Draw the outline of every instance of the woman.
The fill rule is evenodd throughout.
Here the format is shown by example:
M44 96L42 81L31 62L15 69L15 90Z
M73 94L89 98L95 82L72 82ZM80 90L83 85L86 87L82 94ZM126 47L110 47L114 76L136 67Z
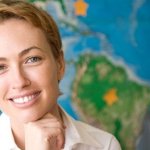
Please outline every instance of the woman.
M80 122L74 120L63 110L60 107L57 103L57 99L60 95L59 86L59 81L63 78L65 66L60 36L56 25L52 17L45 12L26 2L14 0L15 1L7 1L5 0L0 2L0 91L0 108L3 113L0 118L0 149L5 150L59 150L61 149L70 150L74 149L79 150L119 150L121 149L116 139L110 134Z

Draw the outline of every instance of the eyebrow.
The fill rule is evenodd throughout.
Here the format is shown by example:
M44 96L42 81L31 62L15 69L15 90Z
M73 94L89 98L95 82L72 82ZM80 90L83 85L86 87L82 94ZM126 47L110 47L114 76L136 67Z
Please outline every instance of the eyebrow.
M42 49L36 46L31 46L33 47L30 47L21 51L19 54L20 57L30 52L31 50L36 49L42 51Z
M19 57L20 57L30 52L31 50L36 49L42 51L42 49L36 46L32 46L23 50L19 53ZM5 61L8 60L4 57L0 57L0 61Z

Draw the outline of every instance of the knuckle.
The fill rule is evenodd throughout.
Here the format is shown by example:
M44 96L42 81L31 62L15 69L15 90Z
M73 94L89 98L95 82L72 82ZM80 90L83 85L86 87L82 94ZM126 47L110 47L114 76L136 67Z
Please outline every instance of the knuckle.
M58 121L57 120L56 124L58 128L61 128L62 126L60 122Z
M56 129L58 135L61 134L62 130L59 128Z

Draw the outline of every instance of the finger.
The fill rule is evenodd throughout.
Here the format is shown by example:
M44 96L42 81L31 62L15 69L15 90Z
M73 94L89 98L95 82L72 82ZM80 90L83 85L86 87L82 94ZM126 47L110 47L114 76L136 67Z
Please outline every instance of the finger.
M54 115L48 112L49 113L47 113L41 118L50 118L48 119L52 118L50 119L55 118L56 118Z
M37 122L36 121L36 125L42 128L60 128L62 130L66 129L66 126L57 120L56 120L42 119L44 120L41 120Z
M63 134L59 134L57 137L57 141L56 145L57 143L57 148L59 149L63 149L65 144L65 135Z
M59 129L61 128L57 129L56 128L53 130L53 134L51 130L51 138L56 137L57 141L56 139L56 146L59 150L63 148L64 148L65 142L65 133L63 129L63 131L61 130ZM54 132L54 130L55 130L55 131Z
M56 146L57 141L56 143L57 140L56 137L50 136L52 137L47 137L44 139L45 145L48 145L48 149L55 150L56 150L57 144Z

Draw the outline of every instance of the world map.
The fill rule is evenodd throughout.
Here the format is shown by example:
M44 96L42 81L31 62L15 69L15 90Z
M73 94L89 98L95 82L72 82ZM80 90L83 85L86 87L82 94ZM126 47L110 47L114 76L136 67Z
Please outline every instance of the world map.
M136 148L136 144L141 130L144 116L150 104L150 71L149 67L150 61L149 57L150 55L149 49L150 45L150 15L149 11L150 5L150 0L130 0L126 1L100 0L101 1L82 0L29 0L52 15L57 23L62 37L64 54L66 62L66 72L64 78L60 84L60 89L64 93L59 99L60 105L73 117L88 123L94 126L110 132L116 136L120 143L123 150L132 150Z

